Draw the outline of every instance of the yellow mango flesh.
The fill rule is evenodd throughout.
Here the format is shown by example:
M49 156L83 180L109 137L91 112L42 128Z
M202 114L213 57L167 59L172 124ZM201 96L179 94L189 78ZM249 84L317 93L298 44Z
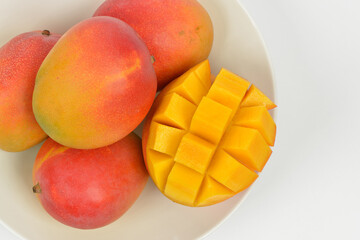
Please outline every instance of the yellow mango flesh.
M199 136L215 144L217 144L220 140L230 120L232 110L229 108L205 96L200 103L193 116L190 127L190 131ZM211 119L211 121L208 120Z
M193 113L196 109L196 106L176 93L172 93L163 97L162 103L159 107L155 116L154 117L154 121L177 128L182 129L188 129L191 121L191 117Z
M147 151L147 155L150 159L154 160L147 164L147 168L149 172L153 178L152 178L154 182L161 191L163 191L169 174L174 164L173 158L169 156L153 150Z
M218 182L208 175L206 175L203 181L203 185L202 189L197 198L197 202L193 205L198 206L205 206L212 205L227 199L233 196L234 192L229 189L222 184L218 183Z
M274 146L276 131L276 126L271 116L267 110L265 106L256 106L254 107L248 107L240 108L236 114L234 118L234 125L242 126L257 129L262 135L266 141L270 146Z
M181 164L186 166L202 174L204 174L211 160L215 150L216 146L191 133L187 133L182 139L179 146L175 156L174 161Z
M240 103L248 89L250 85L250 83L244 79L238 76L234 75L230 72L225 69L221 69L220 73L215 79L214 83L210 89L207 95L210 98L220 103L221 104L230 108L235 112L237 110Z
M176 128L161 124L154 122L155 123L151 125L151 127L150 131L154 133L155 134L152 134L148 141L149 141L148 144L150 148L156 151L166 154L170 156L174 156L177 150L178 146L179 145L175 143L179 143L182 137L185 133L185 131L181 129ZM171 144L168 143L173 143Z
M234 158L224 151L221 150L215 155L207 174L221 184L234 192L238 192L243 190L250 186L252 183L258 176L257 174L246 167Z
M216 77L212 77L208 60L197 65L169 84L159 95L145 124L143 138L145 161L151 177L162 193L175 202L192 207L212 205L227 199L249 187L258 177L257 172L261 172L272 152L270 147L274 144L276 129L275 124L267 110L276 105L248 81L223 68ZM215 80L211 86L211 79Z
M221 147L227 152L249 168L256 171L261 172L272 152L270 148L264 139L259 132L255 129L236 126L232 126L224 137Z
M203 175L179 163L175 163L168 176L168 177L164 192L166 196L167 196L174 201L182 204L192 206L197 196L203 179Z
M257 88L253 85L251 85L251 86L247 92L241 104L241 107L261 106L264 106L269 110L274 108L277 107L268 97Z

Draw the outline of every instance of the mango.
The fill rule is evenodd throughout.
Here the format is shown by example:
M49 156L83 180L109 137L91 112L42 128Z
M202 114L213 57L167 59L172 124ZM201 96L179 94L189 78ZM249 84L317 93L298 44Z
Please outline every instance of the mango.
M145 44L131 27L122 21L111 17L95 17L82 21L66 32L43 62L37 75L33 98L33 108L36 119L44 131L53 139L61 144L72 148L83 149L92 149L102 147L114 143L127 135L135 129L145 117L151 106L155 97L156 89L156 77L149 52Z
M165 86L171 81L195 65L207 59L211 50L213 41L213 28L211 20L207 12L198 1L194 0L177 1L171 0L107 0L95 11L94 16L109 16L118 18L124 21L134 28L147 45L151 54L155 60L154 66L158 81L158 91Z
M141 147L141 141L139 137L132 133L121 140L111 145L101 148L89 150L82 150L69 148L59 144L49 138L43 144L36 158L33 168L33 191L37 196L45 210L53 217L62 223L75 228L86 229L98 228L107 225L121 217L132 205L137 199L144 188L148 178L148 175L144 165Z
M269 110L274 108L278 106L272 102L269 98L256 87L253 85L252 85L247 92L242 102L241 103L241 107L261 106L264 106Z
M276 125L267 109L277 106L257 88L241 77L223 68L216 77L212 77L209 62L206 60L193 67L166 86L157 97L144 125L143 136L143 149L146 166L151 177L158 188L163 194L173 201L184 205L193 207L208 206L223 201L248 188L258 178L258 172L262 171L272 152L271 146L275 145ZM189 82L194 83L194 88ZM210 79L214 79L212 85Z
M32 98L36 75L42 62L52 48L60 37L60 35L51 33L47 30L24 33L17 36L0 48L0 141L0 149L11 152L17 152L25 150L39 143L47 136L36 121L32 109Z

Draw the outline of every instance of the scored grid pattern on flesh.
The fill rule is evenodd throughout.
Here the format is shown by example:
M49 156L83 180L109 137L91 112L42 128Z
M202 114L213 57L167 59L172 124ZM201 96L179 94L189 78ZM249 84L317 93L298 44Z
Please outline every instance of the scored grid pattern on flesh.
M186 205L199 205L198 200L201 190L204 186L205 179L208 181L210 180L205 178L211 178L214 181L222 185L225 190L235 194L237 192L225 185L218 181L208 174L208 169L212 162L214 157L219 151L223 151L231 157L235 159L228 151L224 150L222 144L222 140L233 124L232 120L240 107L240 104L242 99L249 87L251 83L246 82L246 87L242 81L240 84L240 88L235 90L240 90L236 92L231 96L229 95L229 99L225 99L224 96L215 97L225 93L223 92L216 93L214 89L215 84L213 84L210 90L205 87L204 90L204 94L202 100L204 102L215 102L210 104L219 104L220 108L229 110L230 114L226 120L226 115L223 119L227 122L223 124L225 127L219 139L210 139L206 137L206 132L202 133L195 131L190 127L193 123L192 122L189 126L181 128L186 131L181 136L177 146L179 146L180 142L190 134L191 138L199 138L214 146L212 153L208 153L211 155L209 163L205 163L205 165L200 167L193 166L183 162L179 161L175 161L177 154L167 154L173 159L173 163L168 166L170 168L166 178L164 186L160 187L162 192L165 191L169 175L174 167L175 164L181 164L181 171L185 171L183 170L186 169L195 173L202 175L200 186L197 190L196 195L193 202ZM170 91L170 92L164 95L176 94L184 99L190 103L194 104L194 100L178 92L174 91ZM152 124L159 123L168 125L174 128L179 129L178 125L169 123L168 121L161 121L161 119L153 119ZM229 76L231 73L224 70L222 75L226 81L234 83L233 76ZM196 109L194 114L191 113L191 121L193 121L199 106L199 103L197 103ZM194 75L198 81L203 83L200 77L195 70ZM244 89L242 94L241 92L241 87ZM220 78L221 76L221 72L218 76ZM234 101L230 100L232 96ZM206 119L210 122L211 123L210 119ZM238 101L236 105L234 102ZM237 159L238 162L242 160ZM224 95L230 92L231 94L231 90ZM220 100L224 99L224 101Z

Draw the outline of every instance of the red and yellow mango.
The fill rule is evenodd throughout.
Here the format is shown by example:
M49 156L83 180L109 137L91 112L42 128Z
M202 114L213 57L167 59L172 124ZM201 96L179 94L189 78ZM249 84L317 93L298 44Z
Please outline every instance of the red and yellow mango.
M143 137L143 149L147 168L157 187L169 198L175 202L189 206L207 206L220 202L229 198L249 187L257 178L264 167L272 152L270 147L274 145L276 130L276 126L268 110L276 105L258 89L246 80L223 68L211 84L211 78L209 62L205 61L191 68L191 69L168 85L158 96L149 114L144 126Z
M124 21L134 28L149 48L150 53L155 59L154 66L158 81L158 90L162 89L167 84L190 68L208 57L212 47L213 39L213 28L211 20L207 12L200 4L197 0L185 0L181 1L165 0L106 0L96 11L94 16L109 16L118 18Z
M36 119L44 131L53 139L63 145L74 148L83 149L91 149L105 146L114 143L127 135L137 127L149 111L155 97L156 89L156 77L149 51L144 43L130 26L118 19L110 17L95 17L80 22L65 33L44 61L37 75L33 98L33 108Z
M36 31L22 34L16 37L0 48L0 141L0 149L11 152L16 152L25 150L37 144L47 137L36 121L32 109L32 98L36 75L42 62L52 48L60 37L60 35L51 33L46 30L42 31Z
M120 141L108 146L102 148L87 150L74 149L63 146L48 138L41 148L36 158L33 168L33 190L37 195L42 205L49 214L57 220L72 227L84 229L91 229L104 226L116 220L127 211L136 200L142 191L148 179L148 175L144 165L141 147L141 141L139 137L132 133Z

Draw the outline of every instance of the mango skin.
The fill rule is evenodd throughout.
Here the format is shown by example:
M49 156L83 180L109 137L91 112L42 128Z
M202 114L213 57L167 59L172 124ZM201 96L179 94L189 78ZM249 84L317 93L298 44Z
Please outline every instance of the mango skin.
M57 220L71 227L83 229L90 229L102 227L114 221L124 214L132 205L140 195L146 184L148 175L144 165L141 148L141 139L132 133L119 141L106 147L89 150L81 150L65 147L48 138L41 148L36 158L33 169L33 184L38 186L37 191L41 191L41 193L36 193L42 205L49 214Z
M156 91L156 76L147 47L132 28L122 21L111 17L96 17L82 21L65 33L44 61L37 75L33 98L33 109L36 118L43 130L53 139L63 145L74 148L83 149L90 149L102 147L113 143L126 136L136 128L147 114L154 100Z
M95 11L94 16L110 16L118 18L126 22L136 30L148 47L151 55L155 58L154 66L158 80L158 90L162 89L164 86L196 64L204 60L208 57L212 47L213 39L213 28L211 20L205 9L195 0L107 0Z
M60 35L46 32L37 31L20 34L0 48L0 141L0 149L10 152L17 152L25 150L37 144L47 137L36 121L32 109L32 96L37 72L42 62L52 48L60 37Z

